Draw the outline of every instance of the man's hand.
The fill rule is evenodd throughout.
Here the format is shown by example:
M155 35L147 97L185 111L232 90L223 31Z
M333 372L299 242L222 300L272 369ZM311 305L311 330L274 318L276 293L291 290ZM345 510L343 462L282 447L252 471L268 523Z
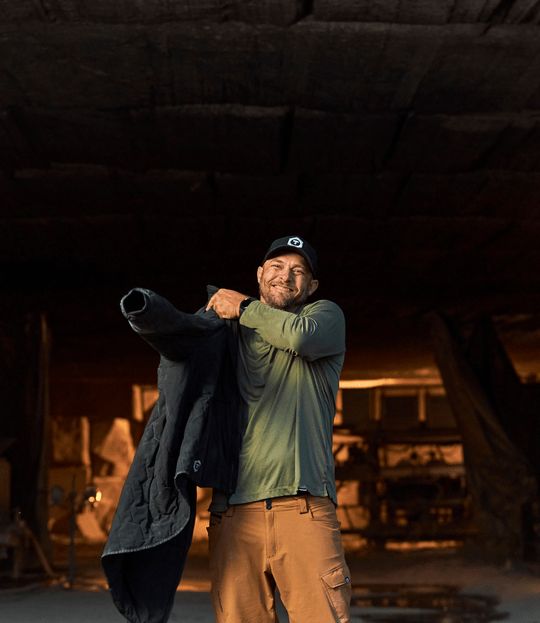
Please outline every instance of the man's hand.
M212 308L214 309L220 318L227 319L238 319L240 314L240 303L249 296L236 291L225 289L219 289L210 299L206 308L207 311Z

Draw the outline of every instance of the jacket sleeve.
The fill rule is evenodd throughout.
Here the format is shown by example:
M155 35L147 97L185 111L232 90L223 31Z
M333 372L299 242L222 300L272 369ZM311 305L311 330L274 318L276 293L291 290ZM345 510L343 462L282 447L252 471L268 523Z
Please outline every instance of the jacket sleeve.
M214 331L218 330L223 322L212 309L206 313L189 314L179 311L166 299L147 289L135 288L122 298L121 303L122 312L129 322L130 326L144 339L163 356L173 361L181 360L194 348L200 343L200 339L210 336Z
M311 361L324 357L329 357L345 352L345 320L342 310L333 302L322 300L303 307L298 314L275 309L259 301L253 301L241 315L240 324L246 327L254 329L263 339L276 348L287 351Z

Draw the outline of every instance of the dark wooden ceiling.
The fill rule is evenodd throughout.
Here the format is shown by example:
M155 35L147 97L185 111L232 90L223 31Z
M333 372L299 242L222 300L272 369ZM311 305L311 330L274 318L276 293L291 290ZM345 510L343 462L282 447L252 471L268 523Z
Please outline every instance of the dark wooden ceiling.
M310 238L321 256L321 295L338 301L347 314L351 353L364 351L355 368L395 366L400 359L420 368L429 358L429 340L421 317L436 308L465 324L484 314L494 315L509 344L535 353L540 319L540 1L531 0L111 0L0 0L0 267L4 299L14 310L39 309L46 312L57 342L69 350L69 344L125 344L129 333L118 311L118 297L134 284L156 289L186 311L196 310L204 299L206 282L255 293L255 270L267 245L278 235L299 234Z

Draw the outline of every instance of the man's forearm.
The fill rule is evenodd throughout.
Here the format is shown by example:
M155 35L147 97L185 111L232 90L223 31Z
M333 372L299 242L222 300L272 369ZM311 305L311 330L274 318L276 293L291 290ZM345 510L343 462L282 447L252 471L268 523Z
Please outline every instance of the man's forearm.
M253 329L266 341L277 348L289 351L299 356L312 360L322 357L335 355L345 351L345 324L342 311L338 306L328 301L316 303L312 307L313 312L303 315L275 309L257 300L250 305L239 322L245 326Z

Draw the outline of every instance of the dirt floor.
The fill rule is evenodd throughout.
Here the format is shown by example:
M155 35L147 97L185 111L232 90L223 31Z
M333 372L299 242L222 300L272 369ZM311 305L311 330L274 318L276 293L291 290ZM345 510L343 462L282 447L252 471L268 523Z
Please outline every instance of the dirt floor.
M538 566L495 559L484 556L473 546L430 547L376 551L365 548L347 548L353 586L352 620L379 623L471 623L503 620L512 623L540 623L540 571ZM25 577L15 583L5 575L0 580L0 620L8 623L59 622L82 621L86 623L124 621L115 609L110 598L99 560L104 543L93 544L77 541L75 549L75 567L70 570L68 541L56 542L56 553L54 564L55 578L47 578L39 568L27 571ZM192 546L170 621L211 622L213 618L209 596L207 545L205 541L197 541ZM287 623L288 619L283 607L278 605L279 623Z

